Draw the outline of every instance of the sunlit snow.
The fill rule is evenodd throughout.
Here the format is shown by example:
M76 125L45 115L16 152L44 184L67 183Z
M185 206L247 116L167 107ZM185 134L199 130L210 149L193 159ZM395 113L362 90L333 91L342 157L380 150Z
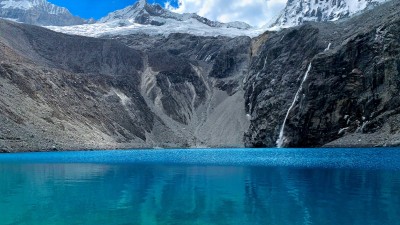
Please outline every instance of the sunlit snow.
M211 27L199 22L194 19L189 19L185 21L177 21L173 19L165 19L166 24L160 26L136 24L132 18L127 20L114 20L109 22L103 23L88 24L72 26L66 26L62 27L58 26L47 26L47 28L58 32L69 34L93 37L125 35L142 33L152 35L162 35L167 36L172 33L187 33L200 36L226 36L230 37L241 36L246 36L255 37L265 31L265 30L258 28L251 28L246 30L234 28L222 27Z
M34 2L28 1L29 0L17 1L11 0L1 1L0 5L2 5L2 8L14 8L26 10L32 8L34 6Z

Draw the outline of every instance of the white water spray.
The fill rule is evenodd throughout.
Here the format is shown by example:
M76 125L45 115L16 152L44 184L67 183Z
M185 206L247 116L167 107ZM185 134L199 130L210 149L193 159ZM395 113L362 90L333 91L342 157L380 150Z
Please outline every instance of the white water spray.
M324 51L324 52L330 50L331 44L330 42L327 47Z
M276 142L278 148L282 148L286 140L284 133L285 126L289 115L292 109L297 101L299 97L300 92L302 91L303 85L307 78L312 66L312 64L310 63L302 81L298 90L296 93L292 103L287 112L283 123L281 127L281 128L278 140Z

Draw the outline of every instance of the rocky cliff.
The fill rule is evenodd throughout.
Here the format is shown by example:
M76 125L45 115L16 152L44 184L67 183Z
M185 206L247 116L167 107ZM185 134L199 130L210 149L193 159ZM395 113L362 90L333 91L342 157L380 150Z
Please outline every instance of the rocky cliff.
M283 147L346 146L370 146L397 145L399 133L399 100L397 95L399 86L400 57L399 53L400 3L395 0L346 21L337 23L311 23L277 32L267 32L253 39L246 37L201 37L189 34L151 35L142 34L111 36L101 38L91 38L61 34L43 28L0 20L0 149L4 151L17 151L63 149L96 149L166 147L274 147L278 144Z
M267 33L258 38L266 40L255 50L246 84L246 109L252 118L251 127L244 137L248 146L276 146L280 137L283 146L291 147L330 146L369 146L398 145L399 125L398 105L399 75L400 70L399 39L400 18L399 14L400 6L399 1L393 1L358 16L340 23L309 23L303 26L284 30L276 33Z

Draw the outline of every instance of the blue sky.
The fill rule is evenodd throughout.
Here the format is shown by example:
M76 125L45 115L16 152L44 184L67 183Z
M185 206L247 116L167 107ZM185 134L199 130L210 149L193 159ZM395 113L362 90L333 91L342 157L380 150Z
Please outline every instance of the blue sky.
M88 19L89 18L93 18L98 19L106 15L110 12L123 8L129 5L133 5L136 1L136 0L81 0L50 0L48 1L56 5L65 7L69 9L72 14ZM164 7L166 0L148 0L149 3L158 3ZM174 1L170 1L173 6L177 6L177 0L172 0Z

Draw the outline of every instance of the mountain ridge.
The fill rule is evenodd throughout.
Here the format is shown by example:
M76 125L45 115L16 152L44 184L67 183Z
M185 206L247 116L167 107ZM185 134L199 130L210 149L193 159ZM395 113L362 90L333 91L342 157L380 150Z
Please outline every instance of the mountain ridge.
M149 34L153 36L161 35L166 36L175 33L186 33L201 36L219 36L219 35L231 37L242 36L255 36L263 32L259 29L256 29L243 22L222 23L217 21L213 21L193 13L186 13L182 14L176 13L162 7L158 4L148 4L146 0L141 0L132 5L128 6L123 9L112 12L100 19L97 23L72 26L59 27L55 26L46 27L58 32L77 35L95 37L105 37L135 34Z
M335 21L351 17L366 10L374 7L387 1L388 0L288 0L286 4L285 8L281 14L275 22L270 27L279 27L286 28L300 25L308 21L318 22Z
M201 23L205 24L211 27L222 27L242 29L248 29L252 27L244 22L239 22L223 23L209 20L194 13L188 13L180 14L172 12L169 10L164 8L158 4L148 4L146 0L141 0L136 3L132 5L128 6L123 9L112 12L98 21L100 23L104 23L116 20L124 20L133 19L137 23L145 25L151 24L149 25L161 26L166 23L165 19L171 19L179 21L185 21L190 19L194 19Z
M46 0L0 0L0 17L15 20L15 21L34 25L45 26L53 25L55 26L59 26L76 25L86 23L87 21L71 14L68 9L54 5Z

